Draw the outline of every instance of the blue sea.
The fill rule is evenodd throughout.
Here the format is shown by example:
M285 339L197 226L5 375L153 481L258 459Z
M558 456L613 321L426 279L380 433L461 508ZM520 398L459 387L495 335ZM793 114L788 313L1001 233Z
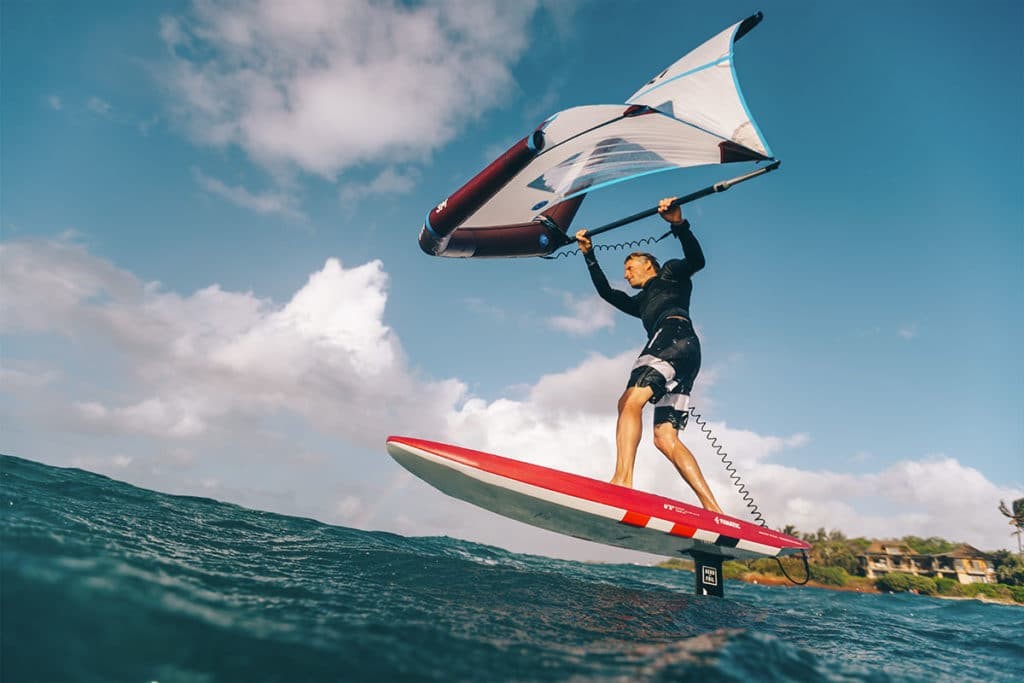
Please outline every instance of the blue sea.
M4 683L66 681L160 683L372 681L1024 681L1024 608L905 595L874 595L727 582L725 599L694 596L690 572L646 566L578 563L519 554L446 537L408 538L388 533L363 531L238 507L213 500L160 494L80 470L58 468L2 455L2 610L0 614L0 678Z

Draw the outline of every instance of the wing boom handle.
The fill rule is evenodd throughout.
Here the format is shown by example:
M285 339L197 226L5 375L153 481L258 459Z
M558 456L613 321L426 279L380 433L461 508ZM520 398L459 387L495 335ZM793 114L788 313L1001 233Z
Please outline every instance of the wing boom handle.
M779 168L781 161L775 160L771 164L734 178L722 181L677 199L671 203L673 207L683 205L712 194L723 192L738 184L753 178L770 172ZM626 217L587 231L587 236L591 237L634 222L658 213L658 208L654 207Z

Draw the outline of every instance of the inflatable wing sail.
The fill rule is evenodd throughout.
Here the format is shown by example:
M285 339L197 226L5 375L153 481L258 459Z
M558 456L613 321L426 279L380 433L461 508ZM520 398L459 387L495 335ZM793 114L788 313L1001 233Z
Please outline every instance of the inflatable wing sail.
M421 249L428 254L452 257L517 257L545 255L573 241L567 231L586 193L645 175L692 166L773 159L772 153L749 113L741 93L733 64L733 44L761 21L761 12L726 29L664 70L622 104L574 107L551 116L429 213L418 238Z

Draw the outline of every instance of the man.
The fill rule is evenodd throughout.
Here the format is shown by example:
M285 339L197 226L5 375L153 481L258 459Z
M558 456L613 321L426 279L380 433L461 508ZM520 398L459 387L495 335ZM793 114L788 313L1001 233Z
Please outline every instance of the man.
M578 231L575 236L599 296L623 312L642 319L649 340L634 364L626 389L618 401L618 418L616 432L617 464L611 483L631 487L636 452L642 432L642 411L647 402L654 403L654 444L672 463L697 496L704 508L717 513L723 512L710 490L692 453L678 438L678 431L684 428L688 419L689 396L700 366L700 345L688 314L692 289L691 277L706 265L703 252L680 208L670 206L675 197L660 200L658 213L672 225L672 232L681 242L684 259L673 259L660 266L654 256L640 252L631 253L624 262L624 276L631 287L641 292L633 296L611 287L596 259L591 241L584 230Z

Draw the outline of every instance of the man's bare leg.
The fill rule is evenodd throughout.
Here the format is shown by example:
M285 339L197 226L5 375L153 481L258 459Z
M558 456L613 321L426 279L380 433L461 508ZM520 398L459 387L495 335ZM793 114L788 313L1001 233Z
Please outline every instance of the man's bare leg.
M642 433L642 410L653 394L653 390L649 387L628 387L620 398L618 404L618 418L616 432L617 459L615 473L612 479L611 483L631 488L636 452Z
M724 513L714 497L692 453L678 438L678 432L673 424L666 422L655 425L654 434L654 441L656 446L673 464L682 477L693 490L704 508L717 513Z

